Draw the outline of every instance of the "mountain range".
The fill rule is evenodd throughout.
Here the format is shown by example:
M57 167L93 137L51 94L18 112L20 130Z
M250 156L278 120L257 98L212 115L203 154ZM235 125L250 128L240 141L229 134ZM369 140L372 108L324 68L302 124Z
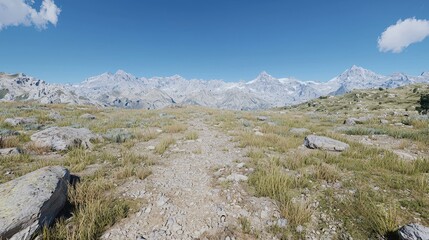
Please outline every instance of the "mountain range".
M119 69L116 73L105 73L87 79L79 84L71 85L53 84L22 74L12 74L0 73L0 101L11 101L34 100L43 103L89 104L110 107L108 106L127 108L156 109L178 104L195 105L226 109L243 110L254 110L298 104L321 96L332 95L340 95L355 89L390 88L394 88L415 83L429 83L429 72L424 72L419 76L411 76L401 73L397 73L387 76L381 75L357 66L353 66L336 77L326 82L303 81L293 78L276 78L265 72L260 73L255 79L247 82L226 82L219 80L200 80L194 79L188 80L178 75L167 77L154 77L150 78L136 77Z

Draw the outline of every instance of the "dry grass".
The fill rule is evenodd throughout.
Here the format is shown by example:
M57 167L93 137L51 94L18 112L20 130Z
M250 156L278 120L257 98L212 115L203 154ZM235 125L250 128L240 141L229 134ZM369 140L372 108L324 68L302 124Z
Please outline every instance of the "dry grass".
M189 131L191 132L187 132L185 135L185 139L188 140L197 140L199 135L198 136L198 132L194 131Z
M168 147L176 142L174 138L170 137L169 137L162 139L155 147L155 152L159 154L163 154L168 148Z
M162 130L167 133L178 133L183 132L187 130L187 126L181 123L175 123L171 125L169 125L162 127Z
M85 180L81 183L78 184L76 188L69 187L69 200L74 209L73 212L73 218L67 220L63 218L58 221L51 229L45 228L42 234L42 239L66 239L70 240L89 239L98 239L104 231L118 220L127 216L131 205L125 201L109 196L105 196L105 192L113 187L113 183L100 175L92 180Z
M15 136L3 137L0 136L0 148L9 148L18 147L20 144L20 140L19 138Z

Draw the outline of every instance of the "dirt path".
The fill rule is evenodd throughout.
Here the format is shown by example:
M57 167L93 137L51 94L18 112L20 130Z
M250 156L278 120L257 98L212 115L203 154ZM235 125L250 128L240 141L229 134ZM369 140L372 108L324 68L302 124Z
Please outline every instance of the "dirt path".
M190 130L197 131L200 137L196 140L180 140L164 154L159 165L153 167L153 175L142 181L134 181L128 185L127 190L124 194L140 197L149 202L140 211L119 223L105 233L102 239L202 239L207 238L214 239L252 239L254 234L245 234L250 232L255 233L266 240L272 238L266 231L267 224L276 223L279 214L274 204L269 199L253 197L244 191L241 181L245 180L245 176L252 170L244 166L246 159L241 149L235 148L231 138L223 133L205 124L201 118L197 118L188 123ZM248 229L243 227L243 223L248 222ZM230 181L226 180L229 176Z

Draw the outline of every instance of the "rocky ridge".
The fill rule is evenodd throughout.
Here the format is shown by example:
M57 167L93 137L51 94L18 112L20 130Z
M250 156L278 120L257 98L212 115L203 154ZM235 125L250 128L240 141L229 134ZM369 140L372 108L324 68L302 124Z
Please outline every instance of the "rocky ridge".
M193 79L189 80L177 75L167 77L139 78L120 70L115 73L105 73L87 79L80 84L70 85L49 84L41 80L21 74L12 75L0 73L0 101L35 100L44 103L89 104L93 105L142 109L157 109L177 104L206 106L215 108L241 110L252 110L286 106L301 103L321 96L332 95L341 95L356 89L393 88L416 83L429 83L429 75L426 71L419 76L411 76L401 73L396 73L389 76L381 75L357 66L353 66L328 82L301 81L294 78L276 78L263 71L253 80L246 82L226 82L219 80L203 80Z

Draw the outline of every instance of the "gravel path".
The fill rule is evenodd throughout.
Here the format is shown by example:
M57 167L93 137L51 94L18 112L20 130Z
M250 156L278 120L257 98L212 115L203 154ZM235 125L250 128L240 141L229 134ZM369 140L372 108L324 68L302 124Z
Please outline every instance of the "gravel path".
M127 185L125 195L143 198L147 203L140 211L119 223L110 229L103 235L102 239L253 239L254 235L245 233L240 222L244 219L249 222L252 231L264 239L274 239L266 231L267 225L277 222L278 214L277 208L270 199L252 197L242 188L248 174L253 170L245 167L246 159L242 150L235 147L230 137L203 122L202 118L197 118L188 123L190 130L197 131L199 135L198 140L179 141L167 151L161 159L161 164L154 166L152 175L143 181L133 181Z

